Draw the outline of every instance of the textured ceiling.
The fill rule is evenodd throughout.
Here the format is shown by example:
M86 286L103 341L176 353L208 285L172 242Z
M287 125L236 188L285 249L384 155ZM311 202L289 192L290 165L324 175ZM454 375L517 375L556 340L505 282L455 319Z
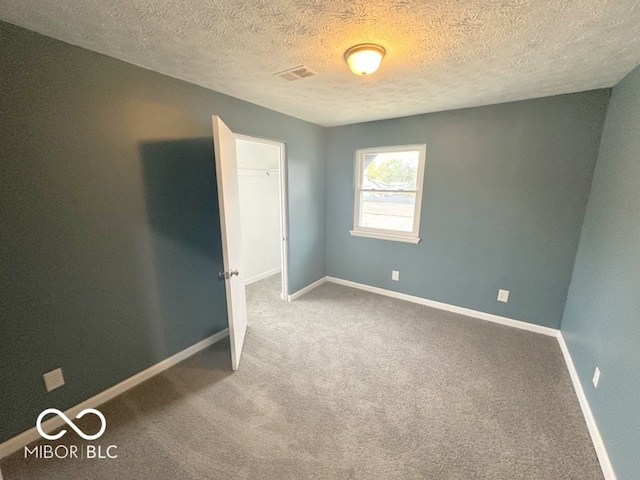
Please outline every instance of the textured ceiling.
M531 98L612 86L640 63L640 4L634 0L277 0L1 0L0 19L38 32L306 120L328 126ZM355 77L342 58L347 47L364 42L380 43L388 50L379 72L369 77ZM320 75L288 83L272 74L304 63Z

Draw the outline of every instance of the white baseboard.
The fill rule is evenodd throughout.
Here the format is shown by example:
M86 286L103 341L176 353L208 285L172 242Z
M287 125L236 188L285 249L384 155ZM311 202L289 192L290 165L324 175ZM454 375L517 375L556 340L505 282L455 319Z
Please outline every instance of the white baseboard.
M215 343L229 335L227 328L156 364L136 374L71 408L64 412L68 418L73 419L83 410L87 408L95 408L180 362ZM39 439L40 436L35 426L34 427L0 444L0 459L5 457L19 450L30 443ZM45 432L49 433L64 425L64 422L58 415L42 423L42 427Z
M431 300L420 297L414 296L354 282L333 277L326 277L326 281L338 284L411 302L479 319L541 334L556 337L559 331L556 329L496 315Z
M327 281L328 277L323 277L304 288L288 296L287 300L290 302L298 298L316 288L321 285Z
M611 463L598 427L592 412L567 345L561 332L559 332L557 338L561 349L577 396L599 461L605 480L616 480L617 478Z
M319 280L290 296L289 300L296 299L320 285L326 282L334 283L427 306L484 320L557 338L562 352L592 440L605 480L617 480L598 427L581 384L571 356L560 330L473 310L427 299L333 277L328 276Z
M405 294L333 277L326 277L326 281L354 288L436 308L512 327L550 336L556 337L559 343L562 352L592 440L605 480L617 480L598 427L583 389L570 353L560 330L486 313Z
M276 268L268 271L254 276L247 279L245 279L245 286L251 284L279 273L282 271L281 266Z
M612 466L598 427L585 394L573 361L561 331L555 329L452 305L337 278L326 276L289 296L287 301L293 301L326 282L330 282L435 308L537 333L556 337L560 346L594 446L605 480L618 480ZM209 346L228 336L228 328L176 354L73 407L64 412L67 417L73 418L85 408L95 408ZM0 444L0 459L17 451L40 437L35 427ZM43 430L50 432L62 426L64 422L57 416L43 423ZM2 474L0 470L0 480L2 480Z

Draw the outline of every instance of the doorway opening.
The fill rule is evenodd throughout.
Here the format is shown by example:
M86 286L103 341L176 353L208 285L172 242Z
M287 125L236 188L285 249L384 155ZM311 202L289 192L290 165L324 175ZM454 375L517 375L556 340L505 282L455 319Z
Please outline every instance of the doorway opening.
M236 134L236 147L243 259L245 286L280 274L281 281L280 296L285 301L288 297L288 254L286 168L284 143L280 142Z

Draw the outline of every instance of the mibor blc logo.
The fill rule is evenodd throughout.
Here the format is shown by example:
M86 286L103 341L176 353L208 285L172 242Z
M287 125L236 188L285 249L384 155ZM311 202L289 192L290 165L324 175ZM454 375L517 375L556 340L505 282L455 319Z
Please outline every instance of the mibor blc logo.
M82 445L73 444L69 445L58 444L60 445L43 444L32 447L34 448L25 447L24 452L24 458L33 457L39 459L113 459L117 458L116 450L118 446L114 445L105 446L92 444ZM49 408L40 413L36 422L36 428L41 437L48 440L57 440L63 437L68 431L64 428L54 435L47 434L42 427L43 422L45 417L49 415L54 414L61 418L69 427L75 431L78 436L87 441L93 441L99 439L104 433L106 429L106 420L103 414L98 410L91 408L82 410L75 418L78 419L88 414L92 414L98 417L100 421L100 428L98 432L94 434L86 434L70 419L60 410L53 408Z
M56 414L83 439L89 441L95 440L101 437L106 429L106 419L102 413L95 409L89 408L81 411L76 417L76 419L81 418L88 413L92 413L101 419L101 428L95 435L88 435L81 431L64 413L57 409L53 408L49 408L40 413L36 422L36 427L40 435L47 440L57 440L67 433L67 430L62 430L55 435L49 435L45 432L43 430L41 425L44 418L45 417L50 414Z

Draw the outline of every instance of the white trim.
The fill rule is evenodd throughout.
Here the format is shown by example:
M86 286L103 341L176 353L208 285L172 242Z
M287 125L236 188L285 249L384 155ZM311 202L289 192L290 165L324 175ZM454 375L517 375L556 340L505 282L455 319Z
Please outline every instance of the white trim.
M605 480L616 480L617 478L611 463L598 427L592 412L567 345L561 332L558 332L557 338L561 349L576 393L599 461Z
M282 146L283 142L276 140L253 136L236 133L234 131L234 136L238 139L273 145L276 146Z
M286 144L281 141L268 139L240 134L234 134L237 139L272 145L279 147L279 173L278 177L279 183L280 225L281 251L281 270L282 274L281 287L281 298L284 300L288 298L289 287L288 286L289 268L288 245L288 200L287 177ZM249 283L245 281L245 286Z
M288 296L288 301L290 302L298 298L316 288L324 283L328 280L328 277L324 277L298 291Z
M200 351L210 346L229 335L228 327L219 332L156 364L134 375L69 409L64 412L67 417L75 418L78 413L87 408L95 408L156 375L166 370ZM35 426L30 429L0 444L0 459L5 457L19 450L30 443L41 438ZM57 415L42 423L43 430L48 433L64 425L64 420Z
M386 234L382 233L372 232L360 230L350 230L349 233L353 236L385 240L395 241L415 244L419 243L421 239L418 237L407 236Z
M611 463L598 427L589 405L570 353L560 330L486 313L405 294L341 279L334 277L327 276L326 281L411 302L484 320L557 338L559 344L586 422L605 480L618 480Z
M280 147L279 170L280 229L281 239L281 270L282 274L281 283L281 295L283 300L287 298L289 291L289 275L288 238L289 234L288 223L288 189L287 185L288 171L286 157L286 144L282 142L278 142Z
M426 144L413 144L411 145L386 146L356 149L354 165L354 206L353 229L349 232L353 235L359 233L364 237L400 241L411 243L416 243L420 242L419 233L426 159ZM360 213L362 206L362 192L371 191L363 188L364 155L369 154L407 152L414 152L418 151L418 163L416 188L405 192L415 194L415 200L412 231L407 233L394 230L389 230L360 226ZM383 193L386 190L375 190Z
M254 276L245 280L245 285L248 285L269 277L276 274L281 272L282 270L280 266L276 268L268 271Z
M475 318L541 334L556 337L558 333L557 329L551 328L509 318L444 303L381 288L328 276L326 279L329 282L338 284L407 301Z

